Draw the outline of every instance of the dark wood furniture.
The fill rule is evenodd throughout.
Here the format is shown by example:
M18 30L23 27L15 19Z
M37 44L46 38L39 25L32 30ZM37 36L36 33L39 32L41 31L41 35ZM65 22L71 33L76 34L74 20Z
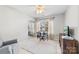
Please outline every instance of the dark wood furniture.
M74 39L73 40L69 39L65 39L61 37L66 34L61 33L59 36L59 41L62 53L65 54L77 54L78 52L78 41Z
M48 33L44 31L42 32L38 31L40 32L37 32L37 38L39 38L41 42L41 40L45 40L43 41L48 40Z

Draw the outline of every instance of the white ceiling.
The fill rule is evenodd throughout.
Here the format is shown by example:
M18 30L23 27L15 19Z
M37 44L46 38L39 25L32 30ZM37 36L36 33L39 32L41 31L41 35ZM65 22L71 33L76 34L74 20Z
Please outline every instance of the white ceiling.
M14 5L12 5L8 7L10 7L16 9L21 12L22 12L27 15L32 17L41 16L54 15L61 14L65 12L68 6L66 5L45 5L45 8L43 13L38 15L37 13L36 15L36 12L35 5L16 5L18 6Z

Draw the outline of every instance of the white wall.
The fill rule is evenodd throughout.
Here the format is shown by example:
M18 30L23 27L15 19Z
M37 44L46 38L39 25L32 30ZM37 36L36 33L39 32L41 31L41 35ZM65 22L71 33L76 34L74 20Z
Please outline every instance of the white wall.
M5 40L3 41L13 39L15 38L20 39L24 40L22 39L27 39L27 38L28 34L27 36L28 30L27 31L28 25L28 20L32 20L32 18L24 15L18 11L14 9L10 8L6 6L0 6L0 39ZM57 15L55 19L54 20L54 34L58 35L58 34L63 32L64 22L64 15L63 14L61 15Z
M58 35L59 33L63 33L64 25L64 14L60 14L62 15L57 15L56 18L55 17L53 24L54 22L54 34Z
M27 27L28 29L28 20L32 19L31 18L27 16L26 16L14 9L9 8L6 6L0 6L0 39L5 40L3 41L8 40L9 40L17 38L18 39L23 39L21 40L26 39L27 39L27 38L28 34L27 36L28 31Z
M79 20L78 15L78 6L69 6L69 7L66 12L65 17L65 25L69 25L71 27L77 27L78 25L78 18Z
M65 24L66 26L70 26L70 27L74 28L75 32L75 33L74 37L79 40L78 35L79 37L78 27L79 29L79 23L78 25L79 21L79 7L78 9L79 6L74 5L76 6L71 5L73 6L69 6L69 7L66 12L65 15Z

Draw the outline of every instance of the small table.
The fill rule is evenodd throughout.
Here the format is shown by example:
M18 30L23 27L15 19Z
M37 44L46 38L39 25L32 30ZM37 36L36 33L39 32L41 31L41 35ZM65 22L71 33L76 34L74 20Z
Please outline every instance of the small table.
M46 40L47 39L48 41L48 33L46 32L41 32L41 31L37 33L37 38L40 38L40 42L42 40Z

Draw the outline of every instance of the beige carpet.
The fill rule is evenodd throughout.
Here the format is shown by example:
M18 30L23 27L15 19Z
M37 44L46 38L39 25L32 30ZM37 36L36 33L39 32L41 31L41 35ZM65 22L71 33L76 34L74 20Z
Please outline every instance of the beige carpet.
M46 41L48 40L44 41L40 41L35 38L28 38L28 39L20 41L19 45L20 47L19 53L22 54L30 54L28 53L37 54L61 54L61 50L59 46L59 42L56 40L50 40Z

